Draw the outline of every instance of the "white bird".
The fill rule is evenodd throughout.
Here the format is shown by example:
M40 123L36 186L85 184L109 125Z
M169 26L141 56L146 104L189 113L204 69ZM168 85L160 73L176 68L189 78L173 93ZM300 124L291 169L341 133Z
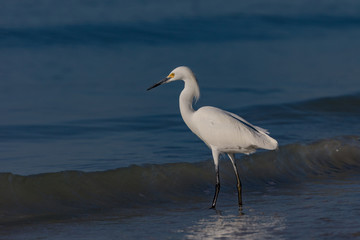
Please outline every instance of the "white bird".
M211 149L215 167L216 177L215 194L212 203L211 208L215 208L220 188L219 165L219 154L226 153L231 160L237 180L238 200L239 206L242 206L241 182L239 176L236 165L234 154L239 153L249 154L255 152L257 148L272 150L277 149L278 145L277 141L269 136L269 132L262 128L253 125L237 115L214 107L208 106L201 107L197 110L193 110L193 101L199 100L200 92L196 77L188 67L181 66L174 69L166 78L147 89L149 90L163 84L179 80L183 80L185 85L179 97L179 103L181 115L184 121L191 131L196 135Z

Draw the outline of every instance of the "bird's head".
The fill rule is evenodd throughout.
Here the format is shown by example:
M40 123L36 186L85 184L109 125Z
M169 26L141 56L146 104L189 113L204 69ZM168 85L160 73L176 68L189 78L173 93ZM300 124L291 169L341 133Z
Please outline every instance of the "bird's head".
M194 75L190 69L188 67L184 66L180 66L171 71L171 73L165 78L147 89L148 90L150 90L154 88L163 84L178 80L183 80L187 78L189 76L194 76Z

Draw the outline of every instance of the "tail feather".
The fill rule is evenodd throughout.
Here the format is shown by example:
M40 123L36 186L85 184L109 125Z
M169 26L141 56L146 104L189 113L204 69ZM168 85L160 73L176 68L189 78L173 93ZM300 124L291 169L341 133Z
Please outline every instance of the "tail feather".
M259 139L261 139L261 143L259 147L267 150L274 150L278 148L278 142L273 138L266 134L263 134L261 138Z
M256 146L259 148L265 149L268 150L274 150L278 148L278 142L267 134L269 134L269 132L268 130L254 125L250 123L241 117L237 115L230 112L224 111L227 114L232 117L236 119L246 126L254 130L259 137L258 139L257 137L257 142Z

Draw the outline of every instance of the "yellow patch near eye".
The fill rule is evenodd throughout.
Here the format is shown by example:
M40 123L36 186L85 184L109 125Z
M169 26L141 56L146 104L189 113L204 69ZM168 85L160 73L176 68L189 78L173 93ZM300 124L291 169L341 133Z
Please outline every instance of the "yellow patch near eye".
M173 73L172 73L168 75L168 78L172 78L176 75Z

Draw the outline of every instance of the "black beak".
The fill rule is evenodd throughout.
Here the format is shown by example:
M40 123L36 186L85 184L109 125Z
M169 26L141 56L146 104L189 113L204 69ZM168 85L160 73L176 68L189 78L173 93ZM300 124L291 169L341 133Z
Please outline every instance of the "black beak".
M167 82L170 78L168 77L166 78L165 78L159 82L148 88L147 91L152 89Z

